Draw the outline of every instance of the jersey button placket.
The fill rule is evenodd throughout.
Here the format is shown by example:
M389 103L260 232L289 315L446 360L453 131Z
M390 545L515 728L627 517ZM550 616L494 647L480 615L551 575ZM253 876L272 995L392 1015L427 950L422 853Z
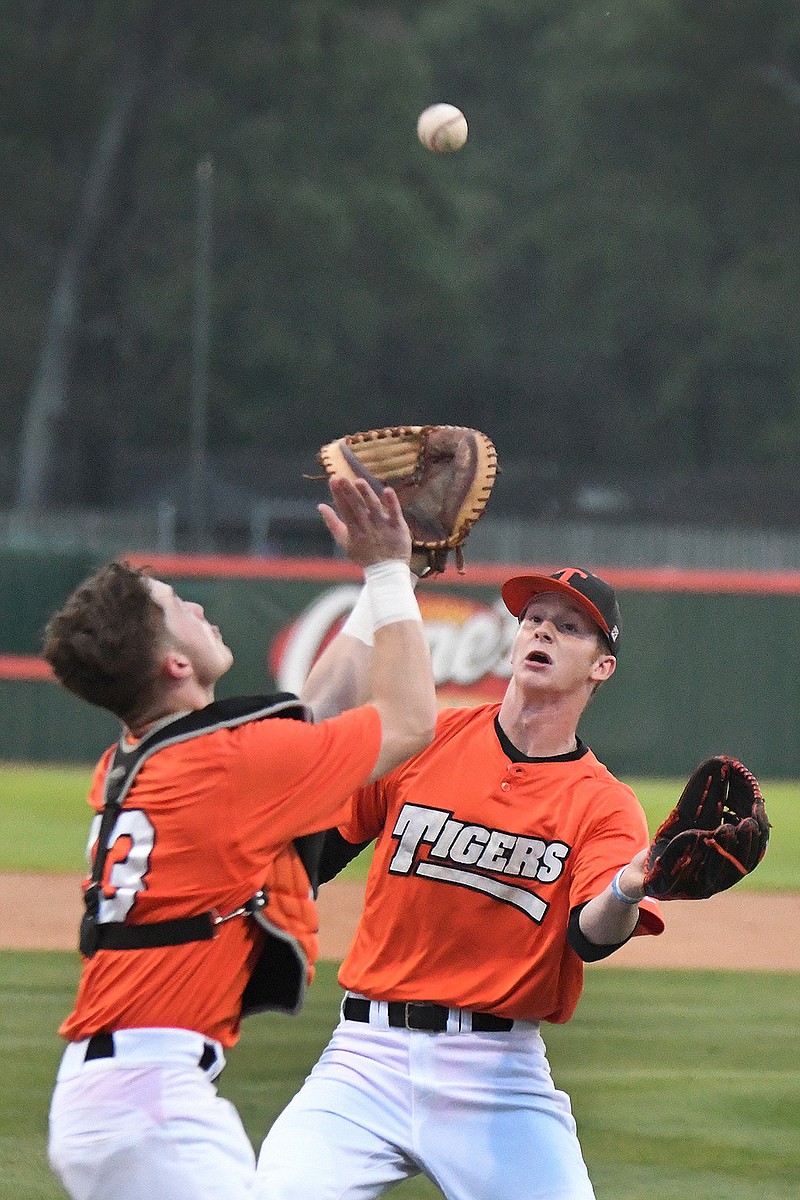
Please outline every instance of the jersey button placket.
M507 792L511 789L514 775L518 774L518 772L515 768L515 764L511 763L506 767L505 776L500 784L500 790L503 792Z
M522 781L525 773L524 767L516 763L510 763L506 770L505 777L500 784L500 790L508 793L516 782Z

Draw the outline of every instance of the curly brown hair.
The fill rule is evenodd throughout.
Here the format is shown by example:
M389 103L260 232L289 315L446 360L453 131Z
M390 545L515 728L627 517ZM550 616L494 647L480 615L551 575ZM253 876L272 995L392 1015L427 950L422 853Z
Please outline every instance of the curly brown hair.
M145 572L124 562L116 561L105 565L76 588L59 611L52 616L44 630L43 655L64 687L89 703L109 710L130 726L152 701L158 675L159 652L164 640L164 612L151 596Z

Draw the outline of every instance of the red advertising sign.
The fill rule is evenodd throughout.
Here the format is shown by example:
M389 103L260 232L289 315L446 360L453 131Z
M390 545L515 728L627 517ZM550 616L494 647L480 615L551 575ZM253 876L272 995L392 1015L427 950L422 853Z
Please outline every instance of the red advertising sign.
M502 699L510 675L509 660L511 647L518 625L499 600L491 606L465 597L419 590L418 599L430 647L440 703L447 706L467 706ZM279 689L295 693L299 691L314 661L343 624L361 590L357 584L344 584L328 589L322 593L276 636L270 647L269 667Z

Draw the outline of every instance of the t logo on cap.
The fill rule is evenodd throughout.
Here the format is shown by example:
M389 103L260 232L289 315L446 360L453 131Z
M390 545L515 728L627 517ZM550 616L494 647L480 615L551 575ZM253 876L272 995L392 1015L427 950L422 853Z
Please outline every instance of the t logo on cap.
M557 578L564 582L569 583L573 576L578 576L585 580L588 578L588 573L578 568L567 568L555 573L551 578Z

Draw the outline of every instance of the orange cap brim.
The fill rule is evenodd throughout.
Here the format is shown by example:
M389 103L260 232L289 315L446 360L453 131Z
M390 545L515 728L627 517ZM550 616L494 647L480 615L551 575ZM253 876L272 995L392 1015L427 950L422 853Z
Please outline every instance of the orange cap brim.
M587 612L604 633L609 634L609 627L599 610L589 599L570 585L546 575L525 575L511 578L502 585L501 592L502 598L507 608L518 619L529 601L538 595L546 593L558 593L568 596Z

